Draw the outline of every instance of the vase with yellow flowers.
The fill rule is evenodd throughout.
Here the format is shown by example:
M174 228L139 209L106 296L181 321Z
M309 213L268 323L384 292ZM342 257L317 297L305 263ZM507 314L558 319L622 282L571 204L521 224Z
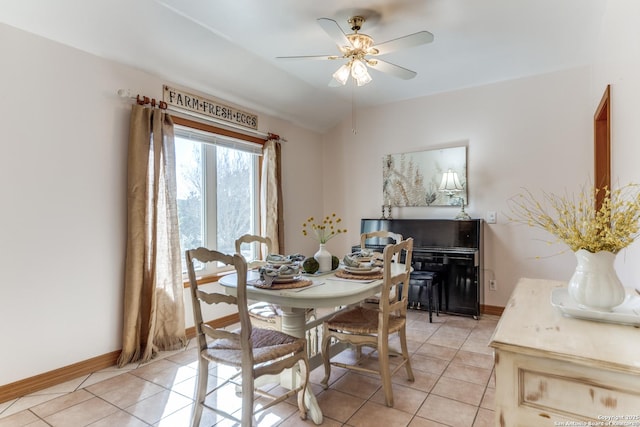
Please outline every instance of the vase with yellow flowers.
M600 311L610 311L614 307L621 304L625 298L625 290L614 268L614 262L617 253L631 244L639 234L640 204L640 186L636 184L628 184L611 191L607 188L582 191L578 197L561 196L545 193L541 202L537 200L530 192L526 191L511 199L510 204L513 215L512 220L545 230L567 245L575 254L577 261L577 266L568 284L568 295L584 308Z
M312 237L319 242L319 250L314 254L314 258L318 261L319 267L318 272L329 272L332 268L332 254L326 249L325 244L331 239L339 234L348 232L338 227L342 220L334 214L325 217L317 223L314 217L309 217L303 225L302 231L303 235Z

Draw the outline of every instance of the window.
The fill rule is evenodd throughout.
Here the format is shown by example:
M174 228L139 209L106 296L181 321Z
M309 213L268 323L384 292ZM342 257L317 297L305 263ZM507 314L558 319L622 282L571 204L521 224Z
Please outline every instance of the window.
M180 240L183 259L183 272L187 272L184 257L184 250L201 246L227 253L235 253L235 239L246 233L259 234L259 215L258 211L259 189L258 171L259 159L262 149L260 144L183 126L175 125L177 202L180 233ZM215 274L215 266L201 266L201 274ZM253 256L251 252L244 256Z

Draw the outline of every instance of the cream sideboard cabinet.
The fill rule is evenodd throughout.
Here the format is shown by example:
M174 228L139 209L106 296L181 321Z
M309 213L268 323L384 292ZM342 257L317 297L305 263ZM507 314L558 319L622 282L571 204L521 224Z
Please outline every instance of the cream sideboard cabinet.
M521 426L533 427L542 426L640 426L640 328L565 317L551 305L551 289L568 286L563 282L522 278L518 283L497 326L490 343L495 352L495 371L496 379L495 402L496 426L512 427Z

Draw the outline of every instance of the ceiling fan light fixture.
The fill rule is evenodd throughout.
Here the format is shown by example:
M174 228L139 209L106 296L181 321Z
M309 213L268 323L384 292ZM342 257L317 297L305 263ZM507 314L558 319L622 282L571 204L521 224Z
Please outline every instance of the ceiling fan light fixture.
M356 80L358 86L362 86L372 81L372 79L367 70L367 68L364 62L357 59L352 62L351 69L351 73L352 77Z
M345 85L348 79L349 75L351 71L351 63L348 63L343 65L332 75L335 80L342 85Z
M356 79L357 86L363 86L371 82L372 80L372 79L368 73L367 74L358 79Z

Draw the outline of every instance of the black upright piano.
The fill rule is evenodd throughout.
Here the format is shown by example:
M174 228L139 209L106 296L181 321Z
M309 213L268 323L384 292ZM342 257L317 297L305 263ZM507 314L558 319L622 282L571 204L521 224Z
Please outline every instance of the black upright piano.
M480 314L480 293L483 288L483 225L481 219L461 220L433 219L361 219L361 233L383 230L401 234L405 238L413 237L414 243L412 262L413 270L412 277L418 277L425 272L436 273L439 284L439 306L441 311L448 313L472 316L477 319ZM392 243L383 237L367 240L366 247L381 252L386 244ZM426 301L412 301L412 298L420 298L409 293L409 305L413 307L428 307ZM352 249L359 248L359 244Z

